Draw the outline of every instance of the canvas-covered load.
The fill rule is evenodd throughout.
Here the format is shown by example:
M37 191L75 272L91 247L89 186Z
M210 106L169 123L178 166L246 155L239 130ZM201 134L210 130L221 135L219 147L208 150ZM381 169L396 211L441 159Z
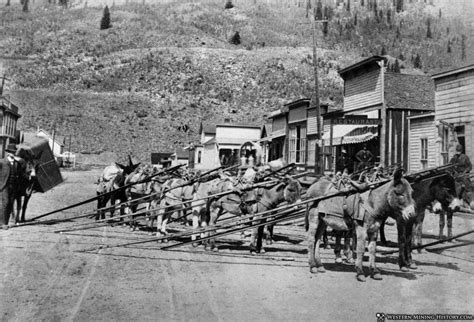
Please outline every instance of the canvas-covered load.
M28 148L38 160L38 165L36 169L36 173L38 184L37 188L38 192L45 192L49 190L63 182L63 179L53 154L46 139L38 137L34 137L27 142L22 143L21 146L24 148Z

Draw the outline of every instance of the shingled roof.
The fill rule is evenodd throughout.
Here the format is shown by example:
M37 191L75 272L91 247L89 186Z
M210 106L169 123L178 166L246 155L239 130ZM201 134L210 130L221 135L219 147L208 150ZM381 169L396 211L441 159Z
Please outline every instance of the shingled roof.
M387 108L392 109L404 109L415 110L434 111L434 100L435 92L434 81L429 76L421 75L411 75L387 72L385 75L385 88L384 95Z

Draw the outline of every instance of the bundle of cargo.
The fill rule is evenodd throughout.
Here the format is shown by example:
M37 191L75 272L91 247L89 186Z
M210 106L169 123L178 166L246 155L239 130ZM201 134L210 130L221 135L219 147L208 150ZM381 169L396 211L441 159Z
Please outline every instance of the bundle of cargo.
M52 152L46 139L38 137L34 137L23 143L19 146L24 149L28 149L32 154L38 160L38 164L36 168L36 176L38 185L35 189L39 192L45 192L62 183L63 181L59 168Z

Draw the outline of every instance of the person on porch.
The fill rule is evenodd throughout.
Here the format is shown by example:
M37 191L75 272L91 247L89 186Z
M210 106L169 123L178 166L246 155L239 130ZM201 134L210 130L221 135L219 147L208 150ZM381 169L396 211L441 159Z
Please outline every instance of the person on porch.
M358 152L357 153L355 156L359 163L358 164L358 171L362 171L370 166L370 164L373 158L373 154L367 149L367 145L365 144L364 143L363 149Z

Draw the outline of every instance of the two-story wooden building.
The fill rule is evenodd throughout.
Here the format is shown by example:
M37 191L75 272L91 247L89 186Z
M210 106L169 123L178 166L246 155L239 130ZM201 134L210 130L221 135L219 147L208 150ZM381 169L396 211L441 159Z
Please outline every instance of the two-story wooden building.
M318 161L316 157L316 152L318 139L317 116L317 108L311 105L311 101L307 98L302 98L288 103L279 109L271 113L269 117L271 121L271 134L262 140L268 142L269 148L269 161L281 158L287 162L296 164L299 170L311 171L314 172L318 166ZM328 112L328 104L321 104L320 110L322 115ZM320 120L322 126L322 117Z
M332 165L326 163L325 170L334 170L334 164L343 149L352 157L365 146L374 156L371 164L379 164L386 165L401 164L406 167L408 163L408 141L409 137L408 124L408 117L433 112L434 108L434 84L431 78L425 75L416 75L386 72L387 56L373 56L338 71L344 82L344 101L342 111L338 111L324 115L325 128L322 143L332 156L329 161ZM355 168L357 168L357 160L354 160Z
M1 157L5 157L5 149L8 144L13 143L18 143L16 138L17 130L17 120L21 117L18 111L18 107L11 102L10 100L3 96L0 96L0 122L1 126L0 137L0 149Z

